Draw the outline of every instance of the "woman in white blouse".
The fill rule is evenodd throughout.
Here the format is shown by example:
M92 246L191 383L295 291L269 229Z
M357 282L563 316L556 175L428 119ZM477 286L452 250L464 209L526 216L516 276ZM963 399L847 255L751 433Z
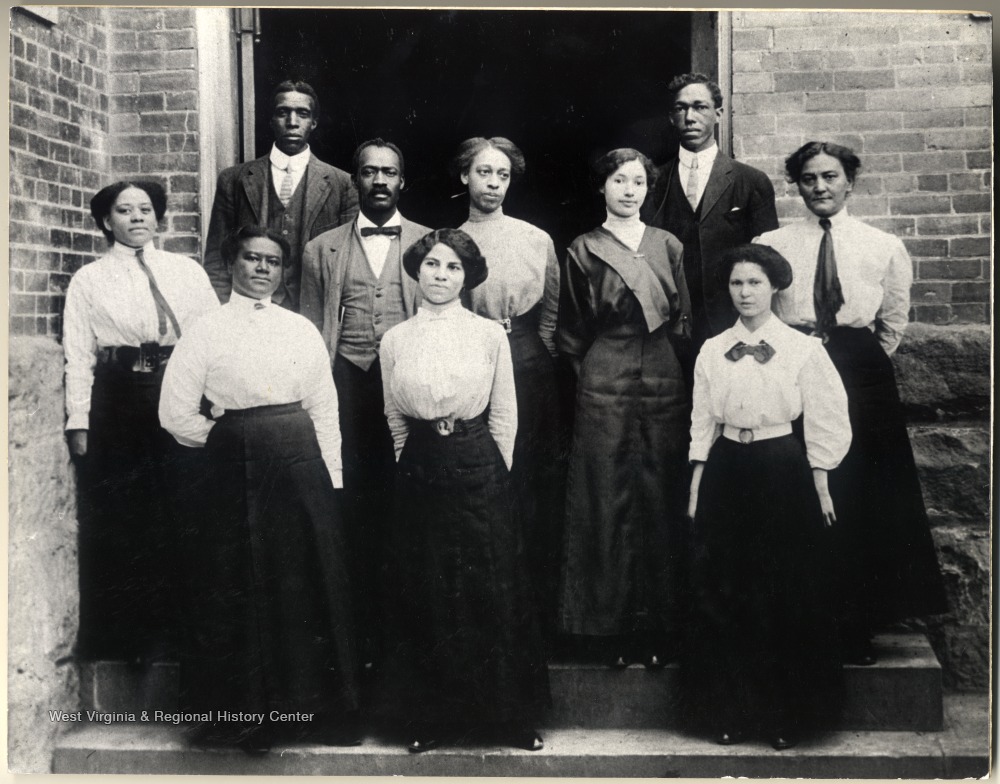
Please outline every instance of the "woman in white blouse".
M809 334L820 335L848 393L854 439L850 451L830 478L830 488L840 516L838 544L844 569L840 570L840 610L844 662L869 666L877 660L871 634L881 627L905 618L946 612L947 603L891 360L908 324L912 264L902 240L848 215L848 204L862 163L849 148L829 142L809 142L786 159L786 179L796 184L811 217L764 234L757 240L785 254L796 274L792 286L778 296L775 312L783 321Z
M473 313L499 322L506 331L512 355L518 413L518 429L514 447L511 477L517 516L523 528L536 599L546 634L554 629L555 595L557 587L565 464L560 447L559 406L554 358L556 354L554 338L558 312L560 280L559 266L552 237L538 227L504 213L503 206L510 184L525 173L525 159L520 149L508 139L474 137L461 142L451 163L451 169L469 191L469 218L459 228L469 234L489 261L490 276L467 295Z
M704 343L695 365L690 454L693 470L688 512L693 521L694 560L691 566L692 603L681 669L690 719L713 733L720 744L738 743L746 733L762 732L778 751L796 744L798 734L835 714L838 702L840 663L825 560L825 528L836 525L837 516L827 485L827 477L845 455L851 442L846 393L820 341L803 335L780 321L771 311L773 297L793 281L789 263L771 247L749 244L727 252L720 266L729 279L729 291L740 317L735 326ZM805 447L792 433L792 421L803 416Z
M388 543L391 603L387 609L389 650L383 669L386 712L406 723L411 732L410 752L424 752L474 728L498 732L502 741L530 750L542 749L542 741L532 725L548 698L547 676L524 558L521 530L512 513L509 476L517 428L517 411L510 350L505 330L494 321L477 316L462 306L459 293L476 288L487 276L486 262L472 238L458 229L441 229L425 236L406 251L402 262L407 273L417 281L424 299L415 317L388 330L381 344L385 411L398 455L397 508Z
M195 260L158 249L154 243L158 223L165 215L167 203L164 189L155 182L121 181L101 189L90 202L92 216L110 245L107 254L77 271L69 284L63 318L63 344L66 361L66 433L79 476L79 545L80 622L75 655L84 660L125 660L133 663L175 658L178 617L173 600L173 532L180 516L178 491L186 462L173 439L160 428L156 406L166 365L177 340L199 317L220 307L205 273Z
M250 754L266 751L275 739L304 737L333 745L359 744L357 671L340 516L334 489L342 486L338 406L328 352L319 332L306 318L271 303L290 249L282 236L263 227L244 226L222 243L222 254L233 276L230 302L202 320L178 343L164 380L159 412L163 427L185 446L205 449L204 514L180 532L185 556L190 644L182 663L183 700L187 711L263 714L265 721L221 720L195 726L194 741L238 745ZM200 413L203 396L211 404L212 420Z

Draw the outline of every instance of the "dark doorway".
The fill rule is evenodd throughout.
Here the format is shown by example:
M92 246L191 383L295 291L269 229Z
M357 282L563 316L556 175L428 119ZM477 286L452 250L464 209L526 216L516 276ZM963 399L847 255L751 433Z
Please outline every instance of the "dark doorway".
M589 182L589 162L613 147L634 146L659 161L672 152L666 132L665 87L671 75L690 70L693 12L545 11L427 11L421 10L261 9L261 39L254 52L254 87L257 98L256 155L268 151L267 100L271 87L283 78L301 78L315 86L323 104L313 150L320 158L348 170L355 145L376 135L399 144L406 156L406 187L400 209L409 217L432 227L457 226L466 218L467 204L460 183L447 175L447 163L459 141L471 136L507 136L522 148L528 163L527 177L512 186L504 210L548 230L560 248L604 219L603 204Z

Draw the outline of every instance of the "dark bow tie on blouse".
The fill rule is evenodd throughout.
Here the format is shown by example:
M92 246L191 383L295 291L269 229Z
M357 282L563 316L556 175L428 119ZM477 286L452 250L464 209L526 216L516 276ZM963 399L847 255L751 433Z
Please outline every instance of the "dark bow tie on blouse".
M749 354L753 356L756 361L763 364L769 361L776 353L774 348L770 346L767 342L762 340L757 345L750 345L740 341L727 351L724 356L729 360L734 362Z
M400 236L401 232L401 226L396 225L394 226L387 226L365 227L360 227L360 233L362 237L367 237L375 235Z

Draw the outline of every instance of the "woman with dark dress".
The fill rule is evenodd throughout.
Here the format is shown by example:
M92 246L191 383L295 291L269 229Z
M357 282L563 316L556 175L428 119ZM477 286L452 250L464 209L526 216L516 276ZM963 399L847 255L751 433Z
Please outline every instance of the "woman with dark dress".
M245 226L224 241L221 251L233 276L231 301L199 322L178 344L164 381L159 411L162 424L182 445L205 449L204 514L180 531L185 557L190 642L182 666L182 700L187 711L212 713L218 720L195 727L195 742L238 745L249 753L265 752L274 740L306 738L336 746L360 743L357 724L358 686L350 603L340 515L334 488L342 486L338 403L325 345L319 332L306 318L271 303L290 249L282 236L263 227ZM217 716L219 711L264 715L263 723ZM203 396L211 403L212 420L200 413Z
M830 487L839 517L841 622L845 662L870 666L877 660L871 636L881 627L904 618L946 612L947 604L891 359L907 328L913 265L901 240L851 217L846 206L862 163L849 148L826 142L809 142L786 159L787 179L795 183L812 217L760 236L756 241L772 246L787 257L796 275L792 286L777 298L776 313L785 323L821 338L847 390L854 441L839 468L830 475Z
M685 715L692 724L712 732L720 745L740 742L746 733L762 732L777 751L794 746L801 734L835 719L840 701L840 664L830 591L825 528L838 525L839 515L827 486L827 477L847 451L851 437L845 391L819 340L805 336L784 324L771 312L773 296L792 282L791 268L781 255L764 245L745 245L726 252L721 262L739 318L734 327L705 342L696 360L690 450L693 471L688 509L693 522L692 600L681 670ZM792 433L792 421L803 416L805 447Z
M555 595L557 587L565 461L559 458L559 415L554 358L556 354L554 336L557 320L560 282L559 266L552 239L541 228L505 214L502 207L510 184L525 172L525 158L517 146L503 136L489 139L478 137L462 142L452 161L452 168L469 192L469 219L459 227L473 239L489 262L489 278L468 293L471 312L499 322L507 332L513 363L519 421L510 476L517 515L523 529L535 594L546 634L553 628Z
M409 727L411 753L425 752L476 728L498 733L504 742L531 751L542 748L542 740L533 727L548 699L547 672L541 648L519 526L512 513L509 476L517 427L517 409L509 343L504 329L494 321L477 316L462 306L459 292L473 290L487 278L486 261L471 238L460 230L442 229L427 235L404 252L403 267L418 283L424 299L415 317L388 330L382 342L381 355L386 413L398 458L396 512L387 545L392 599L387 610L389 648L383 670L385 712Z
M673 344L690 336L690 304L682 266L682 246L672 234L643 224L638 215L655 171L646 157L635 149L618 149L605 154L595 165L596 182L606 201L607 219L603 225L577 238L569 248L556 346L571 358L579 380L567 485L564 554L558 619L561 632L591 638L610 665L622 667L635 660L656 667L676 655L683 542L681 537L687 478L688 395Z
M184 452L159 425L157 408L164 371L177 339L199 318L219 308L204 270L192 259L156 248L153 239L167 206L166 193L157 182L123 181L104 187L91 201L92 216L110 244L107 254L78 270L69 284L63 318L63 344L66 360L66 432L79 475L79 545L80 625L75 654L83 660L121 660L137 663L176 658L178 616L173 578L177 568L173 533L179 521L185 463Z

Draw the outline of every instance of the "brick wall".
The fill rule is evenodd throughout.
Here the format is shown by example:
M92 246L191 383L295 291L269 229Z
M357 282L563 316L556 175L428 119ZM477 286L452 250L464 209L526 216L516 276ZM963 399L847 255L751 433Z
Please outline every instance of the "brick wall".
M106 241L93 229L88 207L90 196L104 184L108 165L109 104L107 94L107 9L59 9L56 25L16 11L11 12L10 119L10 327L12 335L59 335L63 296L72 273L104 247Z
M911 319L936 324L989 322L992 74L990 21L973 19L969 14L829 12L733 12L733 133L735 157L768 173L776 185L779 215L784 223L806 213L796 189L783 180L783 159L807 140L831 140L853 147L864 167L848 205L853 215L902 237L915 262Z
M168 211L159 235L159 246L166 250L200 258L198 115L198 81L194 8L145 9L133 8L110 13L109 93L111 101L111 137L114 141L110 163L116 179L136 177L158 181L168 190Z
M160 230L159 245L168 250L199 257L200 247L197 65L193 9L75 9L60 7L53 23L19 12L12 12L10 95L10 252L11 334L60 336L64 294L72 273L107 249L89 213L89 200L101 187L121 178L138 177L159 180L168 190L168 214Z

